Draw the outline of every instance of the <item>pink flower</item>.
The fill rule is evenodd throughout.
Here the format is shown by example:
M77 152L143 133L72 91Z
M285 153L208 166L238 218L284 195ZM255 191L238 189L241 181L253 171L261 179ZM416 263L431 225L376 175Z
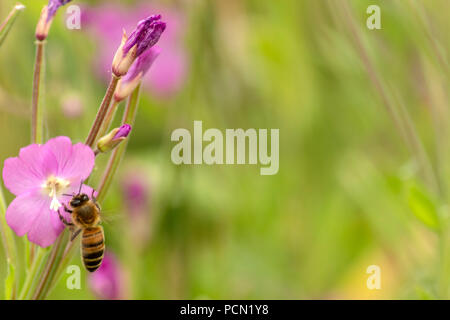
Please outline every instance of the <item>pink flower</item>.
M129 226L128 229L133 231L130 235L133 241L133 245L136 251L139 252L147 245L151 237L152 231L151 196L151 187L149 179L145 170L143 169L134 168L131 170L127 170L124 174L121 185L123 193L123 199L128 219Z
M63 97L63 99L61 103L61 109L64 116L71 119L75 119L79 118L83 115L84 111L84 106L82 101L79 95L74 93L67 95Z
M61 208L62 204L70 200L70 196L63 195L78 193L80 187L80 183L88 177L93 169L95 157L93 151L81 142L73 145L69 138L61 136L51 139L43 145L33 144L21 149L18 157L9 158L5 160L3 171L3 178L6 188L16 196L7 209L6 216L6 221L19 237L28 234L28 240L42 247L46 247L52 244L64 228L64 224L60 221L57 210L70 222L70 216ZM83 184L81 192L91 195L93 189Z
M89 275L88 281L89 285L95 296L96 296L100 299L111 300L116 300L122 298L123 294L123 285L122 272L120 268L119 264L115 256L111 252L106 252L101 265L97 271Z
M114 2L83 10L83 24L91 26L99 51L98 58L95 62L96 69L102 80L109 81L111 74L111 62L121 38L123 28L129 32L135 28L136 22L145 18L150 12L157 12L161 13L167 26L164 32L164 36L159 39L158 45L163 53L158 58L157 63L153 64L151 72L143 79L143 87L161 98L168 98L180 91L185 83L188 67L188 59L183 42L185 26L184 18L181 12L169 7L151 6L144 2L133 9L128 9L117 3Z
M122 183L122 187L124 198L124 202L126 206L128 212L133 216L138 216L147 213L149 209L149 205L150 199L149 198L150 190L147 179L145 178L146 174L144 171L137 170L133 172L127 172L124 178Z

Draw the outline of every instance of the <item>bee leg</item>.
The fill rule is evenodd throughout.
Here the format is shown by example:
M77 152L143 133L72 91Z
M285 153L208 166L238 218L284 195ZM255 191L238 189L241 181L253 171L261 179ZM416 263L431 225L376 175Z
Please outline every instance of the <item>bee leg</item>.
M59 210L58 209L58 214L61 221L64 225L69 227L73 227L75 225L71 222L68 222L61 214Z
M98 209L98 210L102 210L101 209L98 203L97 204L97 200L95 196L94 195L95 190L93 189L92 191L91 198L95 204Z
M79 234L82 230L81 228L72 233L70 240L72 242Z
M63 204L65 212L72 213L73 211L67 208L66 204Z

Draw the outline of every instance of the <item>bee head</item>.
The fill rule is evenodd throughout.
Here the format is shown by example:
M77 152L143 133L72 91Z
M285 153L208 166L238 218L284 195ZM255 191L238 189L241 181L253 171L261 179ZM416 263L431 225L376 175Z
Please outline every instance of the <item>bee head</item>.
M70 202L70 206L74 208L82 205L89 201L89 197L85 194L78 194L73 197Z

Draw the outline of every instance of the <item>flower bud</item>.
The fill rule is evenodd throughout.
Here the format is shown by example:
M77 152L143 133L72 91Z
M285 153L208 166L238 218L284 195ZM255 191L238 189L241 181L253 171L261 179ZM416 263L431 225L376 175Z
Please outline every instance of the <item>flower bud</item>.
M136 59L125 76L121 79L117 87L114 95L114 99L118 102L122 101L131 94L140 82L160 53L160 48L155 46L149 49Z
M54 17L58 9L72 0L49 0L49 4L42 9L40 18L37 24L36 29L35 35L37 40L42 41L46 39L51 25Z
M127 138L131 130L131 126L129 124L125 124L121 126L121 127L113 129L112 131L103 137L98 140L97 145L97 149L101 152L105 152L109 151L113 149L120 143Z
M35 36L37 40L42 41L46 39L47 38L50 27L53 20L52 19L48 20L48 6L44 6L44 8L42 9L40 18L37 24L36 29Z
M113 60L112 67L112 71L115 76L120 77L124 76L128 71L135 60L147 50L154 46L158 41L166 26L164 22L160 21L162 15L153 15L139 22L135 30L131 34L129 38L124 31L121 44L118 49Z

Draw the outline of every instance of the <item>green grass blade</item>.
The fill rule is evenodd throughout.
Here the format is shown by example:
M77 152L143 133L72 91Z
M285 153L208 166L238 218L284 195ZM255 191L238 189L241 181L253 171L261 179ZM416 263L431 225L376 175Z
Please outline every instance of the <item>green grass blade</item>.
M15 6L4 21L1 23L0 28L0 46L1 46L6 37L15 21L20 12L25 8L25 6L19 3L15 5Z

